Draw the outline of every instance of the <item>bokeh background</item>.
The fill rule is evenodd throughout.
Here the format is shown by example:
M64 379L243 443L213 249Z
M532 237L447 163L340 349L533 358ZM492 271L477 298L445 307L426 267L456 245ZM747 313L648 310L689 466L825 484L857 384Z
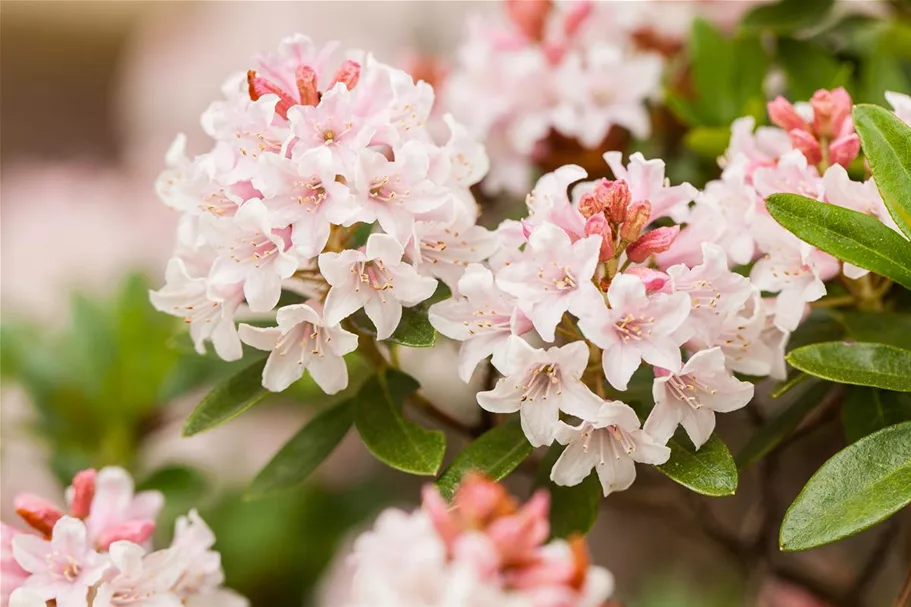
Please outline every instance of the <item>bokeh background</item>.
M445 56L454 51L467 15L499 10L494 2L61 2L4 0L0 8L0 189L2 341L0 516L13 522L12 498L20 489L57 497L75 469L115 463L128 467L143 487L157 487L168 494L167 520L197 505L216 532L229 585L251 598L253 605L331 607L337 561L351 535L385 506L417 503L419 482L376 465L351 435L306 487L273 498L245 501L244 486L324 400L305 387L259 405L240 419L189 440L180 437L181 422L209 385L233 367L197 355L174 339L176 321L151 310L146 289L160 286L177 216L155 199L153 184L170 141L178 131L188 134L190 151L200 151L205 141L197 120L228 74L246 67L251 54L274 47L282 36L299 31L317 39L371 50L383 61L403 65L416 53ZM681 497L658 476L645 472L634 493L608 501L591 539L596 561L615 571L624 603L634 607L734 606L763 593L766 607L821 606L803 595L747 589L734 563L693 525L664 516L662 509ZM877 544L881 530L861 535L832 548L792 557L820 579L837 581L855 573L859 557ZM455 377L446 346L441 351L415 357L413 374L469 415L474 411L473 396ZM780 474L784 497L792 498L812 471L827 458L834 428L824 428L788 455ZM707 9L705 2L667 2L662 27L683 38L693 15ZM739 527L752 498L747 483L742 493L710 508L725 526ZM897 556L884 554L876 564L884 598L892 595L899 579ZM742 442L750 427L737 417L723 430ZM742 12L741 3L732 0L714 5L715 14ZM693 172L700 161L686 156L678 165ZM850 3L875 13L885 2ZM527 492L530 480L518 478L513 489ZM168 537L171 522L163 523L157 532Z

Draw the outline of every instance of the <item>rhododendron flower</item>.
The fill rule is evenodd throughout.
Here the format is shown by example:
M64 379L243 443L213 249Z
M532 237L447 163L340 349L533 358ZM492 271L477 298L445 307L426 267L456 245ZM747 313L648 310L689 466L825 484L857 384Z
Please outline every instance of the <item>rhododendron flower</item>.
M0 604L6 605L10 600L10 596L31 574L19 565L14 557L12 545L13 539L22 532L4 523L0 523Z
M118 605L132 605L144 607L155 607L159 605L180 605L180 598L172 590L183 569L184 564L178 551L162 550L148 554L140 545L126 541L117 541L110 546L110 559L115 571L99 586L92 607L112 607Z
M907 124L911 125L911 96L897 92L885 91L885 97L886 99L892 107L896 116Z
M85 520L90 537L96 541L108 530L129 522L154 522L163 506L164 498L160 492L152 490L135 493L133 480L124 469L116 467L107 467L100 470L95 477L94 493L88 515Z
M639 151L631 155L625 168L622 163L622 152L608 152L604 154L604 159L610 167L615 179L624 181L628 184L632 202L648 202L651 208L650 221L669 216L676 222L685 222L688 211L687 205L697 196L697 189L688 183L670 186L665 181L665 161L658 159L646 160Z

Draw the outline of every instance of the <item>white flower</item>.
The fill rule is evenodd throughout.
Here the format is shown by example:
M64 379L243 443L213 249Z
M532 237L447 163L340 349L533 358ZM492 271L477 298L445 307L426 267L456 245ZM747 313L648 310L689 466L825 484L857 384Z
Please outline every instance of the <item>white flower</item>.
M119 541L112 543L109 550L111 561L117 572L107 578L98 588L92 607L101 607L128 606L135 607L178 607L182 605L180 598L172 589L183 571L184 564L177 552L170 550L160 550L149 554L139 545L126 541Z
M585 419L592 417L602 401L580 380L588 362L589 350L584 341L576 341L561 347L552 347L546 350L533 348L520 338L514 336L509 338L508 348L499 369L506 377L500 379L494 389L477 395L479 404L486 410L496 413L520 412L521 425L530 443L535 447L552 444L560 411Z
M439 278L455 293L458 288L458 282L469 264L482 262L495 252L498 246L496 236L485 228L475 224L475 218L467 215L463 212L457 212L453 221L449 222L427 221L417 221L414 226L414 236L411 243L405 248L405 255L419 273Z
M393 237L385 234L373 234L369 237L365 250L346 250L340 253L324 253L319 256L319 268L331 288L325 301L324 320L325 325L335 325L362 307L377 329L377 339L387 339L399 324L403 306L411 307L430 297L436 289L437 281L431 278L420 276L411 265L402 262L403 248Z
M665 373L656 377L653 386L654 408L644 426L644 430L660 441L667 441L673 434L678 424L682 424L697 450L707 441L715 428L715 412L729 412L745 406L753 397L754 387L751 383L738 380L726 369L724 353L717 347L695 353L679 372Z
M907 124L911 125L911 96L908 95L890 91L885 91L885 98L893 108L896 116Z
M327 326L322 317L322 304L314 301L280 308L277 313L277 328L261 328L243 324L238 331L242 340L253 347L271 352L263 372L263 386L274 392L280 392L302 377L304 370L308 371L318 385L328 394L334 394L345 388L348 383L347 369L343 356L357 348L357 336L343 329L338 325Z
M551 478L557 485L572 486L581 483L594 468L598 475L605 497L614 491L624 491L635 481L635 462L658 465L666 462L670 456L670 449L661 444L640 428L640 423L636 414L628 405L619 401L608 401L603 403L595 416L574 427L560 421L556 435L557 441L567 446L551 470Z

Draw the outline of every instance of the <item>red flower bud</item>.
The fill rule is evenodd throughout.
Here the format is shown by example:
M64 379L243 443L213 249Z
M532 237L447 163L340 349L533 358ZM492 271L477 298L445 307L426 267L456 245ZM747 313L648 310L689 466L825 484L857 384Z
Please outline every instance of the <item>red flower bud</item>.
M599 261L604 262L612 259L614 255L613 236L610 226L607 221L606 217L602 214L592 215L586 222L585 227L585 236L598 235L601 239L601 246L599 256Z
M351 60L346 60L337 71L333 80L330 85L330 89L335 86L336 83L343 82L348 90L352 90L358 82L361 68L360 64Z
M306 65L302 65L297 68L296 75L296 82L300 97L300 104L306 106L317 106L320 100L320 96L318 90L317 74L312 67Z
M552 4L550 0L506 0L506 11L514 24L528 39L537 41L542 39L546 23Z
M852 133L847 136L838 139L829 146L829 159L831 164L838 164L846 167L856 158L860 151L861 143L856 133Z
M90 508L95 492L95 483L96 471L93 469L86 469L76 474L72 481L73 495L70 507L71 515L78 518L84 518L88 516L90 512Z
M14 506L18 515L30 526L49 539L52 535L54 525L65 514L53 504L39 497L29 494L20 494L14 498Z
M648 293L650 293L662 291L668 284L670 277L663 272L642 266L628 268L623 274L631 274L639 277L645 285Z
M814 111L813 128L818 137L836 138L840 136L846 120L850 120L851 110L853 103L851 98L845 89L841 87L832 91L821 89L817 91L810 100L810 104Z
M622 226L619 231L621 239L627 242L635 242L640 236L644 227L648 224L651 212L650 202L643 201L632 204L626 211L625 217Z
M123 540L139 544L141 544L149 538L155 529L155 525L154 521L147 519L140 519L138 520L132 520L117 524L107 528L100 533L96 542L96 547L102 551L108 550L110 546L113 542Z
M805 131L809 131L809 126L806 122L796 111L793 105L782 96L778 96L772 101L767 104L767 109L771 122L787 131L796 129Z
M647 233L626 248L626 252L629 259L636 263L641 263L648 259L652 255L668 250L673 243L680 230L679 226L675 226L669 227L663 227L657 228Z
M802 152L810 165L817 165L822 159L822 155L819 143L813 135L805 131L794 129L789 134L793 146Z
M578 210L587 220L593 216L602 214L604 210L603 202L599 198L597 191L594 191L583 194L578 205Z
M611 182L604 180L598 187L603 189L604 193L603 198L603 202L607 216L612 224L617 225L624 221L629 207L632 201L632 197L626 180L620 180Z
M296 104L295 100L273 83L263 78L257 76L255 70L249 70L247 74L248 90L251 100L255 101L264 95L269 94L273 94L278 96L279 100L275 107L275 111L284 118L287 118L287 111Z

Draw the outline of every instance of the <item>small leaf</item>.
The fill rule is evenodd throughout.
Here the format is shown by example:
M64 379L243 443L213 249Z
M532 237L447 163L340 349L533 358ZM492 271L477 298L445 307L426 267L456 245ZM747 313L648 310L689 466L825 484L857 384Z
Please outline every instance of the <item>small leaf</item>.
M911 313L885 312L868 312L856 310L848 310L841 313L842 322L847 329L848 336L854 341L880 343L900 348L911 350Z
M267 359L261 359L248 366L234 375L218 383L202 400L188 418L183 427L183 435L188 437L213 428L238 416L261 400L268 394L262 383L262 375Z
M396 469L419 475L436 475L442 463L446 442L444 432L427 430L403 417L402 410L404 399L419 388L418 382L408 375L398 371L389 369L367 380L355 399L355 425L366 447L379 460Z
M725 496L735 494L738 482L737 466L727 447L714 433L705 444L697 451L681 427L666 445L671 449L671 456L667 463L655 467L660 471L678 483L698 493L710 496Z
M688 131L684 138L684 142L687 147L701 156L707 158L714 159L722 155L727 147L730 139L730 127L695 127Z
M443 473L437 482L443 496L447 499L451 498L465 473L471 470L479 471L494 480L500 480L509 474L527 458L534 450L526 438L518 419L514 418L493 428L469 444L455 459Z
M834 542L859 532L887 518L911 501L911 421L883 429L859 440L831 457L810 479L784 516L779 539L780 547L788 551L805 550Z
M571 487L559 486L552 483L547 487L551 495L550 521L551 527L551 536L561 538L565 538L575 534L585 534L589 532L598 518L602 496L602 488L596 473L594 471L579 484Z
M817 201L794 194L773 194L766 199L766 206L773 218L802 240L846 261L891 279L911 289L911 244L875 217L831 204Z
M875 387L903 392L911 392L911 351L880 344L844 342L826 342L802 347L792 351L786 357L787 362L796 368L809 374L836 382Z
M870 105L856 105L853 113L855 125L862 142L864 154L869 162L878 188L885 204L896 223L906 236L911 237L911 128L892 113L881 107Z
M814 379L811 386L801 391L790 405L784 408L763 426L756 431L737 455L736 462L739 470L743 470L758 461L770 452L797 428L806 416L817 407L832 387L827 383L820 383Z
M419 305L411 308L403 308L401 321L393 334L384 341L409 347L432 347L435 342L435 331L429 320L426 306ZM367 335L376 336L376 329L362 309L350 317L353 324L360 333Z
M781 0L773 4L763 4L751 10L741 21L741 27L747 31L766 30L778 33L785 33L816 25L823 19L834 3L834 0Z
M332 452L345 436L353 423L354 405L353 400L347 400L321 411L306 424L295 436L291 438L259 473L251 484L247 492L247 497L260 497L272 491L294 487L303 482Z
M911 421L911 395L907 394L864 387L852 386L848 390L842 403L842 422L846 438L850 442L854 442L870 434L886 427L906 421Z

